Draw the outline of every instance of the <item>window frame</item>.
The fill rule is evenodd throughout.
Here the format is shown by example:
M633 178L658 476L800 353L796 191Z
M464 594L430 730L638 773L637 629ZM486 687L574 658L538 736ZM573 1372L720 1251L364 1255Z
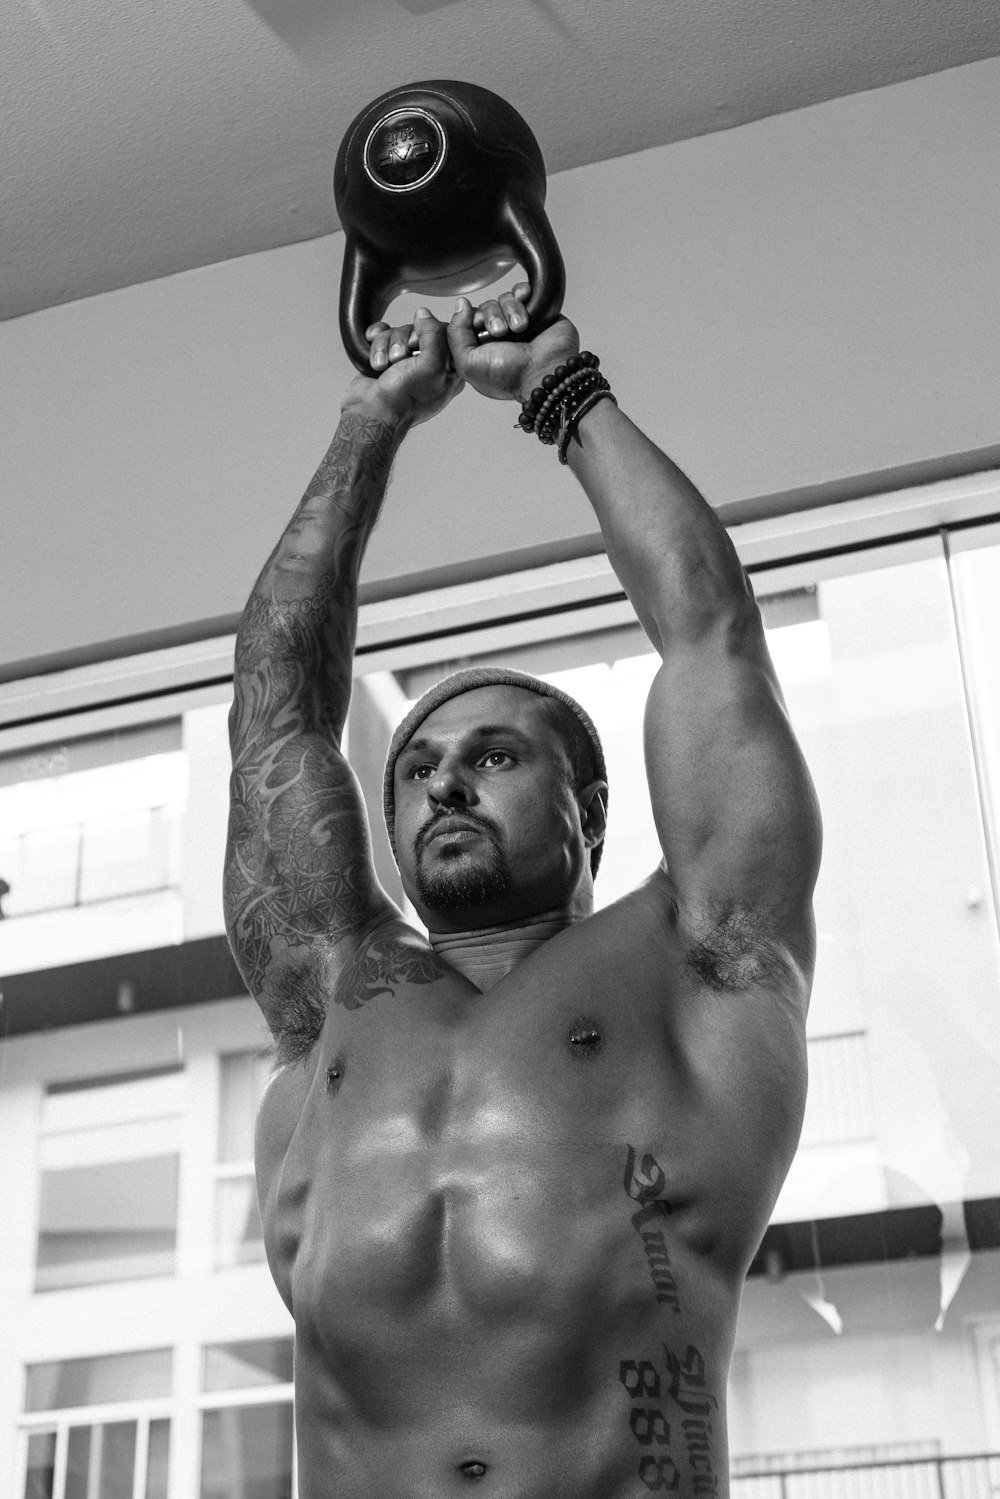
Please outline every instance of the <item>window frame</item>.
M597 554L361 604L356 655L361 672L426 664L442 656L489 650L563 635L633 622L634 617L605 554ZM148 723L198 707L225 703L231 694L235 627L189 644L138 653L0 683L0 754L51 742ZM962 531L1000 522L1000 472L987 472L732 525L729 532L745 567L762 586L769 570L870 549L950 531L955 551Z
M18 1419L17 1468L23 1492L28 1470L29 1439L34 1435L55 1434L56 1442L54 1462L53 1499L64 1499L70 1430L83 1426L95 1427L124 1422L136 1422L136 1445L133 1474L133 1492L145 1497L147 1480L150 1424L155 1420L166 1419L169 1424L169 1439L173 1439L176 1401L170 1396L136 1401L123 1401L24 1414Z

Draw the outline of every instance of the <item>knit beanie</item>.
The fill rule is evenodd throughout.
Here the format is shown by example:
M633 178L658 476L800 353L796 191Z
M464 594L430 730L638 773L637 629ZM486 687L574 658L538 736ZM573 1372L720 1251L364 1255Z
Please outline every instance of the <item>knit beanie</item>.
M399 755L424 720L442 704L464 693L488 686L512 686L554 699L570 710L584 728L593 753L593 779L607 780L607 770L602 745L593 721L580 704L566 692L530 674L513 669L493 666L480 666L455 672L431 687L413 706L394 732L389 747L383 781L383 808L390 846L398 864L394 832L394 769ZM591 872L596 873L603 846L598 844L591 853Z

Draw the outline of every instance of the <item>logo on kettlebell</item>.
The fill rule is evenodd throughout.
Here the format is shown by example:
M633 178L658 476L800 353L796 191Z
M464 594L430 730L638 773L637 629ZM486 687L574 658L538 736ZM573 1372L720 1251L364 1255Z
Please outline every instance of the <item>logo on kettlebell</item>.
M366 141L363 158L366 173L376 185L388 191L405 192L424 186L440 169L447 151L447 140L442 126L432 114L415 106L386 114L371 130Z

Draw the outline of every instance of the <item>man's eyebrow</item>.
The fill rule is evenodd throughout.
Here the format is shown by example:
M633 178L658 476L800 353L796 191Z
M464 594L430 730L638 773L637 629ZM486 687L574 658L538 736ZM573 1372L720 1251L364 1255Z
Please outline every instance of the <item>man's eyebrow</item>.
M509 725L496 724L476 725L466 736L472 742L494 739L503 739L516 742L523 746L529 746L532 742L529 736ZM414 754L418 755L438 747L438 741L422 736L408 741L400 752L400 758Z

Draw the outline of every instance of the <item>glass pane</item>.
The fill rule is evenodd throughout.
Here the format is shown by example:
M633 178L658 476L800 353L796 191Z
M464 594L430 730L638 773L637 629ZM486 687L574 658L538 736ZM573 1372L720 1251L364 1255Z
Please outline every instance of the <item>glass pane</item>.
M170 825L164 808L151 808L89 823L82 829L81 852L80 897L83 902L107 899L136 892L167 888L170 882Z
M205 1412L202 1421L202 1449L200 1499L292 1499L292 1465L293 1421L291 1403L277 1405L231 1408Z
M96 1487L91 1481L91 1454L99 1458L100 1442L92 1443L92 1428L88 1426L72 1427L68 1433L67 1452L67 1464L64 1494L64 1499L90 1499Z
M259 1209L255 1179L252 1173L247 1173L244 1177L221 1179L217 1184L215 1249L215 1263L219 1268L259 1261L264 1258L263 1229Z
M0 835L0 918L12 915L11 892L12 888L19 884L21 849L21 839Z
M49 1290L104 1281L170 1274L174 1267L178 1172L177 1155L42 1171L40 1221L37 1254L36 1290Z
M268 1057L255 1053L236 1053L220 1057L220 1087L218 1157L220 1164L253 1162L256 1113L272 1064Z
M986 1495L960 1453L989 1450L992 1415L978 1372L981 1357L973 1327L1000 1320L1000 1225L995 1117L1000 1074L998 942L946 565L939 556L817 580L818 616L827 638L785 683L788 708L818 788L825 824L824 862L817 893L818 965L809 1025L810 1093L800 1148L744 1294L730 1387L731 1449L737 1470L773 1475L744 1480L733 1493L782 1493L787 1497Z
M16 877L9 877L10 892L5 901L5 910L9 916L27 915L33 912L73 906L77 901L80 831L79 826L38 830L22 835Z
M135 1472L136 1422L115 1422L96 1429L95 1434L101 1441L98 1487L97 1492L101 1499L133 1499Z
M829 642L829 665L818 657L814 677L785 685L789 710L817 785L825 826L824 860L816 899L819 958L809 1024L811 1082L804 1143L779 1202L778 1218L802 1219L955 1202L977 1195L976 1178L992 1191L1000 1182L996 1169L993 1107L1000 1054L995 1020L1000 993L997 935L946 567L941 556L820 581L819 609Z
M293 1343L291 1337L211 1345L203 1349L203 1390L214 1391L252 1387L278 1383L290 1383L292 1379Z
M172 1351L167 1348L33 1364L27 1367L25 1406L26 1412L69 1409L128 1400L148 1399L169 1396L172 1382Z
M150 1421L149 1434L145 1499L167 1499L167 1490L169 1471L170 1422L166 1418Z
M177 942L192 925L200 935L221 929L221 921L207 923L200 896L209 883L219 906L219 863L225 815L225 788L206 784L206 770L211 765L210 780L218 782L210 754L200 753L196 824L187 822L189 765L181 734L208 709L200 709L172 722L77 739L71 731L63 742L0 754L0 877L11 886L2 906L6 915L32 918L0 930L0 970L21 973ZM192 902L180 917L181 850L187 837L196 868L191 880ZM226 746L223 733L218 758Z
M28 1440L27 1468L24 1492L24 1499L53 1499L56 1436L54 1432L33 1433Z

